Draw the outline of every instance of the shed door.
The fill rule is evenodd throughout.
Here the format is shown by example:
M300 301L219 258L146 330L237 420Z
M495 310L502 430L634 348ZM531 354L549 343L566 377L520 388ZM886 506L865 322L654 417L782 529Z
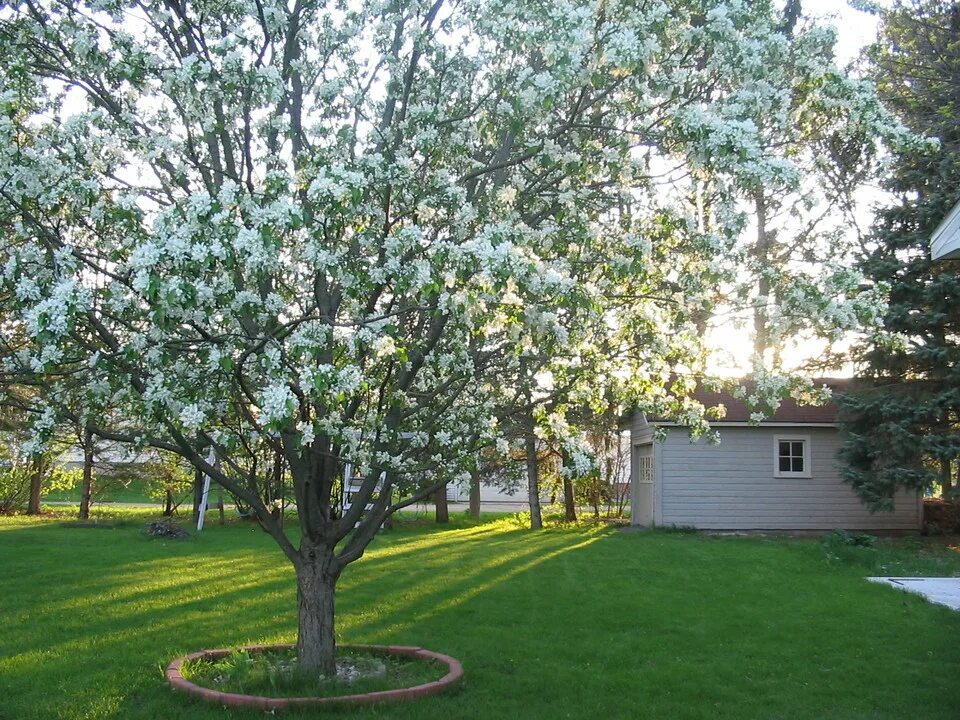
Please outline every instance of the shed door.
M631 523L635 525L648 526L652 525L654 520L654 486L655 479L653 446L652 442L634 446L632 456L633 466L631 496Z

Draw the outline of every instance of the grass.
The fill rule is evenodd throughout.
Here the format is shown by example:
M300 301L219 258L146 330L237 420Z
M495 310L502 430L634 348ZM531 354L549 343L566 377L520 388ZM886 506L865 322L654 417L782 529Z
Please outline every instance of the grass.
M93 503L131 503L156 505L161 503L158 499L151 496L145 479L141 478L109 477L97 477L93 484L94 488ZM43 498L45 502L71 502L80 503L82 489L77 485L70 489L46 493Z
M953 676L960 660L960 615L911 595L863 581L881 554L911 575L931 566L941 575L960 574L960 556L942 541L908 540L841 557L827 552L819 539L725 538L670 532L622 532L612 528L584 527L529 533L508 517L472 525L458 517L454 528L442 530L422 521L379 536L365 556L342 575L338 597L338 631L343 642L412 644L447 653L463 661L467 677L458 692L405 705L337 711L338 717L435 719L464 718L652 718L764 720L878 720L902 718L955 720L960 714L960 685ZM140 531L144 517L130 512L111 529L72 528L55 521L20 517L0 519L0 622L0 719L65 718L262 718L261 711L227 711L170 692L160 671L173 657L199 649L294 641L296 596L292 570L267 535L250 522L214 526L186 541L149 540Z
M826 558L836 563L851 565L861 569L864 575L960 577L960 539L953 537L929 537L877 538L869 545L848 544L837 542L835 534L824 538L821 542Z
M331 696L365 693L411 687L440 679L446 672L446 667L433 662L383 654L372 654L350 649L339 652L337 660L339 665L345 662L365 674L375 673L378 668L384 671L383 676L360 677L351 681L323 678L319 676L297 671L295 650L267 651L253 653L237 651L225 657L211 661L198 660L185 662L181 669L183 677L200 686L228 692L276 697Z

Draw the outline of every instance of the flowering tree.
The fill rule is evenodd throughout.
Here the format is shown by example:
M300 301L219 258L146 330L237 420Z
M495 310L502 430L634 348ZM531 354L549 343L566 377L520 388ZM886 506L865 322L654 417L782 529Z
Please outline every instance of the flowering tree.
M782 368L782 350L792 341L820 338L827 350L809 363L821 370L845 361L832 351L835 341L848 339L851 331L875 322L883 310L882 293L862 290L862 275L853 269L853 254L857 249L856 192L877 173L884 148L916 153L923 145L880 102L870 81L840 71L835 64L836 29L803 17L800 0L786 0L783 14L758 23L718 57L705 50L711 62L727 62L750 78L738 88L716 92L709 112L712 122L747 131L755 153L762 153L768 160L752 173L748 163L728 181L741 200L748 223L730 254L738 269L734 283L718 287L715 318L705 313L702 324L749 321L753 331L753 363L759 371ZM716 177L697 173L690 203L703 226L712 225ZM739 163L743 158L721 154L720 159Z
M753 177L781 178L790 162L766 152L754 126L714 111L718 98L735 98L765 73L740 47L778 42L778 14L771 3L679 0L669 3L484 0L324 3L301 0L21 0L0 11L0 263L6 315L31 342L5 356L6 379L43 378L46 391L35 409L38 444L59 416L82 423L98 436L177 453L250 505L296 568L299 593L298 655L302 666L330 673L334 666L334 588L339 574L364 551L385 517L470 469L480 448L498 443L502 419L531 415L555 433L566 426L561 408L606 403L610 386L657 400L671 369L703 367L695 320L709 309L709 292L726 273L720 261L744 226L736 191ZM256 492L255 462L264 442L282 455L292 477L301 533L295 546ZM341 512L338 490L348 461L368 478L348 511ZM690 212L691 175L710 182L710 223ZM674 409L698 429L704 412L678 394ZM209 445L217 451L219 465L206 462Z
M851 271L853 251L857 248L855 192L876 173L881 138L893 147L916 146L914 141L879 102L870 83L854 77L832 77L836 29L814 25L795 16L785 17L784 41L765 50L776 55L756 58L769 69L767 88L759 92L755 106L749 111L766 152L787 161L788 170L779 178L756 177L741 190L751 207L751 237L740 244L746 270L737 291L741 298L751 298L755 364L779 368L784 344L795 338L797 331L820 331L826 340L837 340L840 333L854 329L878 312L879 296L862 294L856 302L843 302L844 297L859 294L860 274ZM826 320L820 327L807 321L812 303Z

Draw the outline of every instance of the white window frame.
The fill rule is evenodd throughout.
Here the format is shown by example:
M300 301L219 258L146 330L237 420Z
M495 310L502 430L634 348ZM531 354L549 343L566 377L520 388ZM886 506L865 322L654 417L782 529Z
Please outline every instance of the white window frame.
M811 478L811 439L809 435L789 434L774 434L773 451L773 461L774 477L779 478ZM804 470L801 472L785 471L780 471L779 461L780 457L779 452L779 446L781 441L786 442L803 442L803 462Z

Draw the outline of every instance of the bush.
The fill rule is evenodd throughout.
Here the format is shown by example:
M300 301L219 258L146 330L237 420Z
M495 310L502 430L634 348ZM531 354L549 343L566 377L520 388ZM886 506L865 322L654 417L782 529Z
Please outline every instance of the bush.
M938 499L925 499L923 506L924 520L925 526L932 531L927 534L945 534L955 532L960 532L960 502Z
M0 468L0 514L10 514L24 507L28 500L32 470L28 466L21 464L15 464L10 466Z
M29 497L31 478L37 470L35 464L28 462L7 462L4 467L0 467L0 514L11 514L26 507ZM60 467L49 468L44 472L41 465L43 475L41 489L42 493L72 489L80 480L82 473L78 470L70 470Z
M842 529L836 529L825 538L825 542L828 541L832 544L861 547L873 547L876 543L878 539L876 536L865 533L851 533Z
M823 537L821 544L827 560L871 565L878 550L874 546L879 538L866 533L851 533L845 530L838 529Z
M678 525L674 523L667 525L660 525L656 526L656 530L660 532L678 534L699 534L700 530L696 526L690 525Z

